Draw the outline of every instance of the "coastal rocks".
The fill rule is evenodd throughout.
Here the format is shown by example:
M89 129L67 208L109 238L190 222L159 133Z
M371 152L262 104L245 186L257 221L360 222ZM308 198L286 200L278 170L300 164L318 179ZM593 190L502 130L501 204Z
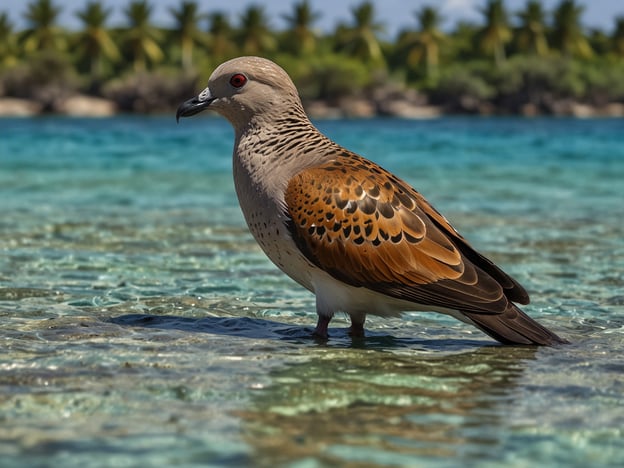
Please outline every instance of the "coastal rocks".
M99 98L83 95L75 95L62 99L57 99L53 105L46 106L43 102L29 99L12 98L8 97L0 98L0 116L5 117L29 117L38 115L45 112L73 116L96 117L110 116L115 114L117 110L115 103L111 101Z
M436 118L441 116L443 112L441 107L430 105L426 96L413 89L400 90L389 87L381 87L373 92L373 97L379 115L404 118L409 119L419 119Z
M343 117L342 111L339 107L330 105L327 101L316 100L315 101L305 102L304 105L306 112L311 118L316 119L338 119Z
M381 87L369 93L369 97L356 96L344 97L334 103L321 100L310 101L305 103L306 112L312 117L319 119L345 118L369 118L377 116L396 117L408 119L427 119L440 117L443 113L443 107L430 105L425 96L412 89L400 90L387 87Z
M306 111L312 118L319 119L394 117L406 119L431 119L446 115L460 114L483 115L518 115L529 117L546 115L577 118L624 117L624 102L612 102L593 104L570 99L544 99L533 102L511 101L494 104L486 100L463 98L458 102L439 105L432 105L426 96L412 89L394 89L382 86L359 96L347 96L334 100L313 100L304 102ZM151 113L171 113L179 103L195 93L195 78L189 77L179 89L179 82L164 76L152 76L144 81L128 79L117 81L106 87L99 96L64 91L56 86L46 86L27 97L10 95L0 96L0 117L27 117L46 113L85 117L102 117L114 115L120 112Z
M7 117L9 116L14 117L27 117L37 115L42 111L43 105L36 101L25 99L6 97L0 97L0 116Z
M304 103L305 110L308 115L315 119L328 119L351 118L370 118L376 116L376 110L373 102L362 98L352 97L346 97L341 99L336 103L320 100L316 100Z
M383 112L383 115L398 117L408 119L428 119L440 117L443 113L442 107L427 105L417 106L406 102L398 101L393 101L387 104Z
M57 112L65 115L74 116L97 117L113 116L117 111L117 106L113 101L96 97L84 95L74 95L59 103Z
M519 112L521 116L528 117L536 117L540 115L540 111L539 106L533 103L527 103L522 105L521 104Z
M609 117L624 117L624 103L611 103L604 106L604 116Z
M597 106L584 103L569 99L554 100L549 107L546 113L556 116L564 116L580 118L611 117L624 117L624 104L620 103L608 103L604 105Z
M341 109L341 113L346 117L351 118L370 118L376 115L376 108L374 102L363 98L355 97L346 97L339 100L339 108Z
M108 83L103 90L104 97L114 101L121 111L143 113L157 113L172 112L180 103L196 93L197 81L197 74L190 74L182 76L174 74L168 74L164 72L147 72L126 76Z

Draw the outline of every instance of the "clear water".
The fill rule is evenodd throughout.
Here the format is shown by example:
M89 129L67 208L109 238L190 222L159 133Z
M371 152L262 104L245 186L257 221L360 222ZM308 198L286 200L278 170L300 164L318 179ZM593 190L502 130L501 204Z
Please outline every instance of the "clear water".
M309 337L315 321L313 297L275 269L253 242L240 215L230 176L232 131L222 119L186 119L178 126L172 116L83 120L66 118L2 119L0 127L0 466L15 466L331 466L624 466L624 120L478 119L327 121L317 124L335 140L381 163L415 185L471 242L525 284L534 301L525 310L574 343L560 348L512 348L499 346L475 329L436 314L409 314L402 320L369 319L366 339L350 340L345 319L337 317L326 345Z

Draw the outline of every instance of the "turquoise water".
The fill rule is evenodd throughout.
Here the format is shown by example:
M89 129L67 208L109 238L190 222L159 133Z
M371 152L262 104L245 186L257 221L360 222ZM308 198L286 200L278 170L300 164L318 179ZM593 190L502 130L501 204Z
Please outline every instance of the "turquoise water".
M366 339L353 340L346 335L347 320L335 318L326 344L313 341L314 298L272 267L248 234L237 204L230 175L232 131L224 121L212 118L186 119L177 126L172 116L83 120L67 118L0 119L0 466L335 466L623 466L624 455L624 120L446 118L430 121L379 120L318 122L319 127L334 139L401 175L419 189L471 242L521 281L533 296L527 312L572 342L568 347L539 349L502 347L468 325L434 314L407 314L404 320L369 318Z

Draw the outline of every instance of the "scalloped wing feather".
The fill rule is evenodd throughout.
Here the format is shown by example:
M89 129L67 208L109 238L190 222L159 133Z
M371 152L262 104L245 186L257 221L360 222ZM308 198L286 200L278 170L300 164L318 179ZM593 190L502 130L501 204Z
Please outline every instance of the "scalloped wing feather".
M365 287L393 297L422 304L483 313L503 313L511 299L526 304L528 296L523 288L490 261L473 250L464 238L417 192L404 182L370 161L345 151L341 156L323 165L304 170L290 180L285 193L285 202L291 222L290 230L297 245L311 262L347 284Z

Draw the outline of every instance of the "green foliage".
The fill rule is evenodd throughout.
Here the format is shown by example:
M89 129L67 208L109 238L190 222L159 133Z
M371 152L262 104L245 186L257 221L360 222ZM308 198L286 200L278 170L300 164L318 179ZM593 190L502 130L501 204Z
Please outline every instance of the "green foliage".
M112 63L117 62L120 58L120 52L106 28L106 23L112 11L111 9L105 9L98 1L90 1L85 6L84 10L76 11L76 16L80 19L83 24L83 29L78 35L76 39L75 44L80 62L89 64L89 71L92 77L96 79L102 75L103 63L107 60Z
M624 58L624 16L620 16L615 19L616 25L612 38L612 45L614 54L620 58Z
M16 38L13 32L13 27L9 20L7 13L0 13L0 69L10 67L18 63L18 51Z
M221 12L214 12L209 15L209 26L207 48L212 52L210 54L216 63L215 65L235 56L237 52L233 36L233 29L226 15Z
M23 47L25 52L30 53L41 51L61 51L65 49L66 45L60 30L56 24L59 15L62 9L58 7L50 0L37 0L28 4L24 16L29 26L24 32L22 36Z
M130 26L125 30L124 39L125 52L131 60L135 71L140 72L147 68L147 62L155 64L161 61L165 57L159 44L161 36L157 30L151 25L150 20L153 12L153 8L147 0L136 0L129 3L124 12Z
M314 11L307 0L303 0L293 5L293 13L290 15L282 15L288 24L288 29L284 35L281 45L281 50L300 56L312 54L316 50L317 42L317 36L313 29L314 23L319 19L320 14Z
M376 21L374 6L371 1L365 1L359 5L352 8L353 23L350 25L339 25L335 34L335 50L339 51L350 57L354 58L366 63L373 68L385 67L385 59L383 55L381 46L376 34L383 31L383 26Z
M500 67L506 57L505 46L512 38L512 32L509 25L509 21L506 9L505 9L503 0L488 0L486 7L482 11L486 23L479 33L479 42L481 50L487 55L493 55L496 65Z
M355 95L361 92L370 83L371 77L370 69L358 59L352 58L346 58L340 54L334 53L315 57L308 61L305 69L299 69L299 73L295 73L296 82L300 88L300 93L304 99L323 99L335 102L342 96Z
M414 13L419 23L419 29L416 31L411 30L403 31L399 34L396 49L399 60L406 65L412 77L420 78L421 76L430 82L437 77L438 68L440 60L440 49L445 45L446 37L440 29L441 18L437 10L432 7L426 6Z
M574 0L562 0L556 9L553 14L554 23L553 28L553 42L562 54L568 57L575 56L582 58L589 58L594 54L583 32L581 25L581 18L584 7L576 4Z
M494 96L496 91L484 78L480 70L480 64L476 63L474 67L468 67L461 65L455 65L447 67L442 71L438 85L431 91L434 101L451 108L450 110L466 112L478 112L480 104Z
M195 45L202 45L205 41L205 36L199 29L198 24L203 15L199 13L199 9L197 3L193 1L183 1L178 8L169 8L169 12L175 20L175 26L173 31L173 35L180 47L181 63L183 68L187 70L192 67L193 53Z
M624 100L624 17L615 18L613 32L594 30L588 34L582 27L583 7L575 0L560 0L553 11L546 10L538 0L527 0L522 10L508 13L504 0L483 0L481 24L461 23L443 34L439 9L432 3L415 12L416 21L390 42L381 42L379 36L383 29L372 1L363 1L351 7L351 19L323 34L314 28L321 14L314 9L314 0L298 0L283 16L287 28L277 32L262 3L250 3L232 23L227 15L216 10L202 12L194 0L182 0L168 9L171 20L170 28L156 28L152 23L154 4L153 0L130 0L122 9L126 20L113 28L108 24L114 10L103 0L89 0L70 11L82 22L79 30L70 32L57 26L59 15L70 3L53 0L27 0L22 9L27 28L16 32L7 14L0 9L0 92L6 95L40 99L47 105L63 93L85 91L114 98L123 110L144 111L164 108L195 92L194 86L205 83L216 66L225 60L243 54L261 55L276 60L290 73L304 100L323 99L336 102L346 95L368 95L371 89L384 86L391 75L395 90L410 86L427 95L430 101L464 113L488 111L519 112L528 104L548 113L558 100L574 100L599 105ZM511 15L517 18L517 27L511 28Z
M135 73L129 73L119 78L112 80L106 84L103 90L104 96L115 101L122 111L146 113L153 112L164 112L176 107L181 101L185 100L196 91L197 83L197 75L193 73L186 73L180 74L178 69L161 68L156 71L146 71Z
M528 0L524 10L520 11L517 15L521 23L516 33L516 37L515 41L517 49L523 53L545 56L549 50L548 42L546 36L545 13L540 0Z
M620 61L615 63L605 63L598 67L593 64L582 64L579 68L579 80L584 83L585 87L584 92L584 97L588 102L598 105L603 105L612 102L624 102L624 63Z
M79 89L81 83L66 55L51 51L44 51L31 55L30 59L6 71L2 76L2 87L6 95L22 98L33 98L41 102L47 107L52 107L55 101Z
M275 36L272 32L269 25L269 20L263 7L258 5L250 5L243 13L241 17L241 22L238 34L238 41L241 51L245 55L261 55L270 53L275 50L277 43Z
M510 112L520 112L524 105L530 104L541 111L549 112L556 101L561 99L582 97L584 92L584 82L579 78L578 68L574 62L564 58L545 58L534 55L514 57L489 80L498 92L493 101Z
M583 81L579 79L578 68L574 62L564 58L549 58L528 57L516 59L510 72L519 77L518 85L521 89L508 89L507 94L526 92L528 94L533 96L533 100L539 99L546 95L551 95L557 98L568 97L581 97L584 91Z

